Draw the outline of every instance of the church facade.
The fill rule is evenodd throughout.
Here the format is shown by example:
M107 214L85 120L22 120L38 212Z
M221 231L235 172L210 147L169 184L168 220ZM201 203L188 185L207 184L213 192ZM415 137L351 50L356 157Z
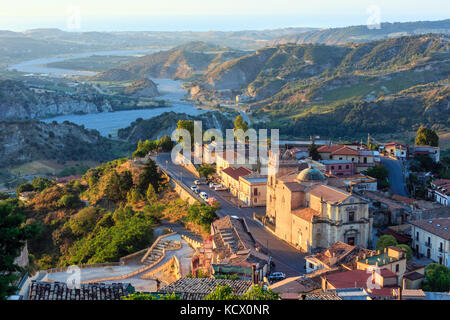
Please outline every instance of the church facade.
M360 198L343 190L327 185L327 178L318 170L312 167L305 169L298 173L298 163L293 162L287 163L280 162L278 173L269 176L267 190L267 211L266 216L276 236L296 247L303 252L314 252L329 247L339 241L352 245L361 245L367 248L370 244L370 240L372 229L372 222L369 216L369 206L367 202Z

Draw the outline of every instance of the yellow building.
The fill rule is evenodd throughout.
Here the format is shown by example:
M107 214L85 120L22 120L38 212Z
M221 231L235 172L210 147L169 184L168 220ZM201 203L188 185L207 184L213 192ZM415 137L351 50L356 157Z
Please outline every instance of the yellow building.
M254 175L249 175L251 176L240 177L239 186L239 200L243 201L247 206L254 207L263 207L266 205L267 187L267 177Z
M318 170L314 168L308 168L298 173L294 165L289 172L281 167L276 174L270 176L267 188L267 220L270 228L278 237L295 246L303 252L310 252L329 247L339 241L352 245L361 245L368 248L373 223L369 217L369 210L368 203L355 195L327 185L327 178Z

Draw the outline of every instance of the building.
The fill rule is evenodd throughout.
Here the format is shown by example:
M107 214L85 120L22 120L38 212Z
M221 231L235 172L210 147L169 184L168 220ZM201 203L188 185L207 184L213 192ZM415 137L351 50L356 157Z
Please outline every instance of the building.
M326 275L322 277L322 288L323 292L328 293L329 291L334 292L342 290L347 291L350 289L354 290L357 289L362 289L369 294L371 300L392 300L397 299L399 290L401 290L397 284L398 280L397 275L388 269L383 269L375 271L357 270L346 271L338 273Z
M188 300L192 301L197 300L202 300L211 293L218 287L223 286L227 286L231 287L235 295L242 295L246 293L251 289L253 285L252 281L234 280L229 280L205 278L183 278L161 289L158 293L161 294L174 294L181 295L182 300Z
M355 170L355 166L353 162L346 160L322 160L321 163L325 166L325 170L326 172L339 177L351 176L354 174Z
M418 256L423 256L445 266L450 267L450 218L443 218L441 219L435 219L414 221L410 222L412 226L413 248Z
M327 178L317 169L313 167L305 169L300 172L294 167L280 167L277 174L270 175L267 190L267 201L266 224L269 230L283 240L295 246L301 251L310 252L327 248L339 241L352 245L361 245L365 247L369 246L370 237L372 225L370 220L368 203L359 197L340 189L327 185Z
M441 204L445 206L450 206L450 180L446 179L442 179L440 180L436 180L431 182L431 186L428 190L428 197Z
M364 248L359 246L352 246L342 242L337 242L325 250L317 254L305 257L306 263L306 272L309 274L317 271L318 270L332 270L336 268L342 267L344 269L351 270L356 269L356 262L358 259L373 253L373 251Z
M223 218L215 221L211 224L211 236L198 251L198 253L192 260L192 272L195 276L198 270L202 270L207 273L215 276L232 275L236 275L241 279L253 280L255 277L259 281L263 280L270 270L270 257L263 253L263 249L259 247L248 229L245 219L227 216Z
M417 146L416 144L412 150L411 154L415 157L422 155L428 155L436 163L440 162L440 149L439 147L425 146Z
M245 177L241 176L239 182L239 200L243 202L250 207L262 207L266 206L267 184L267 176L250 175Z
M120 300L125 297L134 292L134 288L129 284L124 284L120 283L114 284L105 284L99 283L85 284L81 284L79 289L72 289L68 288L66 283L54 282L44 282L32 280L29 292L28 300L88 300L92 301L101 300Z
M393 143L388 143L383 146L385 150L388 155L398 159L406 159L408 156L408 145L397 142L391 142Z
M244 167L235 168L231 167L228 167L222 171L221 178L221 180L224 186L230 190L230 193L237 197L239 196L240 188L240 179L241 177L245 177L250 175L254 172Z
M350 164L353 164L353 173L360 173L366 171L371 167L373 167L381 161L379 153L380 152L363 150L354 146L332 145L327 146L323 146L318 149L318 151L323 161L333 161L329 165L330 169L334 166L334 170L338 173L348 173L351 167ZM336 161L338 161L342 163L331 164ZM341 165L341 170L339 170L339 165Z
M405 252L400 248L394 247L390 247L381 252L377 252L364 257L362 259L358 259L357 264L357 270L370 271L376 269L386 270L391 272L396 275L397 280L396 285L400 286L402 285L403 277L407 270L407 260Z

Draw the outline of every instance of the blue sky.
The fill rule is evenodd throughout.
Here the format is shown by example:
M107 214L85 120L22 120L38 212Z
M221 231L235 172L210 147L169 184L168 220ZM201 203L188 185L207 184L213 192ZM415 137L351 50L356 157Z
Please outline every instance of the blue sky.
M450 18L450 0L444 0L300 0L134 0L21 0L7 1L3 0L0 4L0 29L23 30L31 28L56 27L63 29L69 28L67 21L75 16L79 17L81 31L96 30L100 31L123 30L191 30L196 31L258 29L289 27L337 27L350 25L365 24L369 17L368 8L374 5L379 9L381 21L401 21L434 20Z

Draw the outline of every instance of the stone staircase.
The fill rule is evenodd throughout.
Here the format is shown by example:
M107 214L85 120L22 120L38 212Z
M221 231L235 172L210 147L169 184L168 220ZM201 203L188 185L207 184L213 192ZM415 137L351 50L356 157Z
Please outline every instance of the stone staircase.
M147 265L148 266L153 264L158 261L163 257L165 249L166 250L167 250L179 248L180 244L178 241L168 240L161 240L153 247L151 251L142 263L143 265Z

